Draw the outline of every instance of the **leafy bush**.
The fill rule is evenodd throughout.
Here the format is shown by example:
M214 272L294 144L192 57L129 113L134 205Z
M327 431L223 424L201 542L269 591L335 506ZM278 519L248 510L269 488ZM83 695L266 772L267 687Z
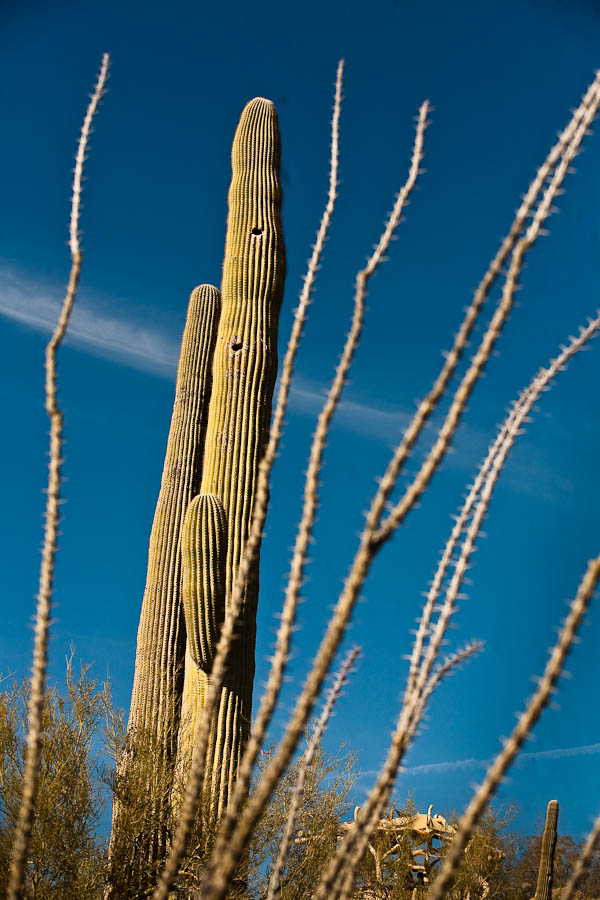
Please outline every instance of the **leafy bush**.
M89 900L102 896L106 842L98 833L99 818L109 794L102 742L108 725L115 721L108 683L99 684L89 676L89 666L82 666L78 675L74 675L72 655L66 666L66 690L63 695L55 685L48 689L43 712L38 797L26 868L25 898L33 900L77 900L84 897ZM29 695L29 680L19 684L5 680L0 697L0 883L7 884L10 852L21 798L27 727L26 714Z

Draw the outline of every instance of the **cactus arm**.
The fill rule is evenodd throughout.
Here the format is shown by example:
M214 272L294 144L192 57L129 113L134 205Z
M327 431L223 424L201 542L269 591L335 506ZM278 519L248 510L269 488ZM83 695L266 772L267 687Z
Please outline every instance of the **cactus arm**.
M193 499L187 509L181 534L181 554L183 577L182 588L183 604L190 657L207 675L211 671L220 629L225 613L226 519L221 501L214 494L200 494Z
M185 650L185 630L181 612L179 537L186 507L199 488L203 450L212 378L212 359L221 307L219 290L210 285L200 285L190 296L177 373L174 404L159 494L149 542L147 575L138 630L135 670L128 728L128 750L143 744L152 746L165 779L171 780L181 704ZM137 838L140 871L151 873L167 849L162 830L158 836L149 834ZM119 802L115 802L111 835L107 897L122 896L114 886L113 858L119 858L121 841L131 840L122 828L123 810ZM165 820L164 800L155 798L150 784L147 793L157 802L153 813L155 824ZM128 752L119 762L119 775L124 775L133 757Z
M177 721L180 698L185 639L181 621L180 564L177 549L180 530L187 505L198 489L201 469L204 431L207 421L211 379L211 364L220 310L220 297L217 288L203 284L191 293L179 360L174 405L159 495L152 527L149 545L147 577L138 632L135 673L129 722L130 729L155 732L159 745L164 744L168 756Z
M542 841L536 891L534 900L552 900L552 888L554 857L557 839L557 825L559 806L558 801L552 799L548 804Z

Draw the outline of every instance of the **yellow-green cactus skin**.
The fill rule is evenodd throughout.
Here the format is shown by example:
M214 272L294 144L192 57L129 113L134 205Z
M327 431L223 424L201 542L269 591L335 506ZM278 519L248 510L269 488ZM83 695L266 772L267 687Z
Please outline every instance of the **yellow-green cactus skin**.
M186 510L200 483L204 440L209 406L212 360L220 313L220 295L212 285L200 285L191 294L179 361L173 410L160 489L149 542L147 577L138 631L134 680L128 730L155 733L161 746L167 746L176 734L182 689L185 636L181 612L181 574L178 548L180 532Z
M225 573L227 532L224 509L218 497L212 494L199 494L191 501L186 513L181 540L181 554L186 563L183 567L183 588L182 592L189 651L192 659L206 674L210 674L220 630L225 614Z
M180 531L189 502L199 489L212 374L212 360L220 312L220 294L214 286L202 285L193 291L190 298L177 373L174 404L159 494L150 536L147 573L138 632L134 680L128 728L128 752L120 762L120 775L126 775L129 766L135 763L135 747L143 744L154 748L157 769L147 777L152 779L160 769L165 780L172 779L182 698L186 638L181 605L181 567L179 551ZM143 881L164 856L166 837L154 829L153 833L136 837L140 859L128 862ZM111 838L111 858L119 856L118 841L127 837L119 833L122 811L117 801L113 811L113 826ZM150 784L145 790L154 811L152 821L164 821L165 786L156 798Z
M534 900L552 900L552 889L554 858L557 839L557 824L559 808L558 800L551 800L548 804L541 848L539 870L535 896Z
M196 593L185 598L188 635L183 706L179 738L180 753L189 759L193 743L194 728L210 672L216 626L227 607L249 530L259 463L269 432L272 396L277 372L277 328L284 287L285 259L281 218L280 143L277 115L273 102L257 97L245 106L235 135L232 152L232 179L228 197L229 209L221 291L222 307L214 354L212 384L200 492L186 518L183 563L183 582ZM207 756L204 799L218 819L223 811L250 728L259 571L255 567L246 589L241 619L230 655L226 683L223 687ZM194 535L208 527L198 521L210 507L216 536L216 504L219 500L226 529L225 540L207 537L214 549L194 546ZM197 637L192 621L205 624L205 635ZM220 597L215 590L223 566L224 590ZM215 606L209 615L204 608L209 594ZM199 576L199 567L207 565L215 567Z

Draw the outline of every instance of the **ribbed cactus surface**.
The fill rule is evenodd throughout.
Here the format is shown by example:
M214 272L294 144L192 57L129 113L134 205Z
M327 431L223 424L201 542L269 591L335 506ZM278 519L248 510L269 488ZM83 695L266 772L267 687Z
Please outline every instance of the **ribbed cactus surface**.
M213 376L200 492L188 522L191 536L205 530L209 546L197 547L193 554L191 540L186 544L183 559L184 582L196 592L196 600L186 599L186 620L207 624L204 636L197 636L195 624L189 628L180 741L182 759L191 756L194 726L202 700L216 626L230 599L232 587L248 535L259 462L269 431L272 395L277 372L277 329L285 275L285 261L281 219L280 144L277 116L273 103L258 97L245 106L235 135L232 152L232 179L228 197L229 209L221 291L222 307L213 360ZM205 799L218 817L223 810L250 727L258 585L256 569L247 587L241 621L229 661L227 680L222 692L206 766ZM208 535L208 509L216 510L219 500L227 533L222 541ZM220 571L224 572L224 595L214 589L220 581ZM214 606L210 613L205 606L210 595ZM209 569L200 575L199 567L209 565ZM215 517L210 527L218 530Z
M209 407L212 361L220 313L220 298L218 290L210 285L201 285L191 293L178 368L174 404L159 494L150 537L146 583L138 631L135 672L129 723L130 729L155 733L163 747L163 738L176 730L182 685L185 634L181 621L181 577L178 544L181 527L186 510L200 483L204 439Z
M181 554L185 563L183 567L183 601L189 650L192 659L207 675L211 671L220 629L225 613L225 575L227 531L225 513L220 499L212 494L200 494L193 499L187 510L182 531Z
M536 891L534 900L552 900L552 888L554 857L557 839L557 825L559 806L558 801L552 799L548 804L542 841Z
M156 747L156 766L163 769L162 777L169 779L176 750L183 683L185 644L181 599L181 568L178 544L185 511L200 485L204 437L207 422L212 372L212 359L220 312L220 293L211 285L202 285L193 291L190 298L177 373L174 404L159 494L150 536L147 573L138 632L134 680L128 729L129 744L132 751L121 762L122 775L135 758L135 747L143 737L144 745ZM132 863L135 869L143 872L152 869L164 853L164 838L156 834L137 838L139 853L152 857ZM116 803L113 815L112 851L119 836L120 806ZM161 785L160 798L151 801L161 805L168 794ZM159 807L152 818L160 822L163 810ZM150 798L155 793L149 785L145 793ZM156 770L147 777L156 778Z

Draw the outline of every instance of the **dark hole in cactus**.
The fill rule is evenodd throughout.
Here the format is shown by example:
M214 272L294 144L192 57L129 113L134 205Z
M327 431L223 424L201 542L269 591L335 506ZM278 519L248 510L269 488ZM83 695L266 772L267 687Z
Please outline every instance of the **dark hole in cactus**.
M243 343L241 342L236 342L232 343L231 348L233 352L237 352L243 348Z
M251 233L254 236L260 236L262 233L262 228L256 226L252 228Z

